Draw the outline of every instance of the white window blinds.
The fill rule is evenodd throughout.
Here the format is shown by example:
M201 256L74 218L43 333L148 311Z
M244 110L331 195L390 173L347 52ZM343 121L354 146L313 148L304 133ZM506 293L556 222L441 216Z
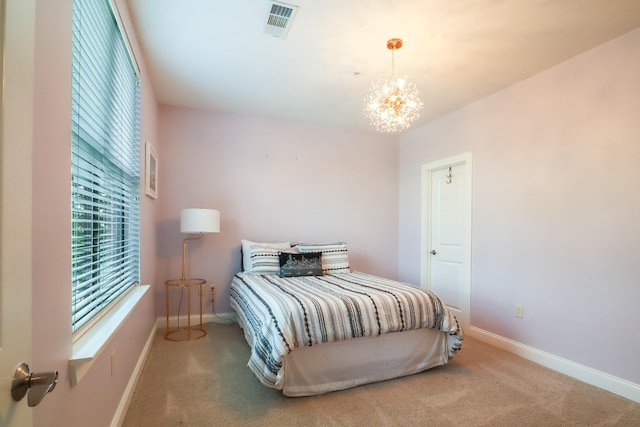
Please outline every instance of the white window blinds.
M139 79L108 0L73 0L72 110L72 328L74 332L89 322L139 280L139 231L140 151L139 122L140 98Z

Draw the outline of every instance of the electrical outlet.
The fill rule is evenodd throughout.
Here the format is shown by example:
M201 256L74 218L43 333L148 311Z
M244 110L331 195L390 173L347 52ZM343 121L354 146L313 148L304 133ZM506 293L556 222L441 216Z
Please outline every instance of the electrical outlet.
M523 318L523 306L521 305L516 305L515 312L515 316L518 318Z
M210 301L212 305L214 305L215 297L215 286L216 285L212 284L210 286Z

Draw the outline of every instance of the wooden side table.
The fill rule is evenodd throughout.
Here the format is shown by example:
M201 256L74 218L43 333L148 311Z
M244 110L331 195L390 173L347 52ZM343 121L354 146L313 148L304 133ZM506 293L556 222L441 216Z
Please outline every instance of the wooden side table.
M166 322L165 339L172 341L191 341L199 339L207 335L203 327L202 315L203 295L203 287L207 282L203 279L177 279L165 281L166 295ZM178 326L170 330L169 321L169 291L171 287L180 288L183 292L186 287L187 295L187 327L180 327L178 317ZM191 288L197 288L199 296L199 324L195 325L191 325Z

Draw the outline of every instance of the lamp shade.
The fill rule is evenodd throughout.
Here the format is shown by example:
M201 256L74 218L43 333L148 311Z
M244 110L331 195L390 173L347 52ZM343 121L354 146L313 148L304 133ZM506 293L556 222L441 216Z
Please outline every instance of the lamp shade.
M180 232L185 233L195 234L202 233L218 233L220 230L220 214L218 210L195 208L185 209L181 210Z

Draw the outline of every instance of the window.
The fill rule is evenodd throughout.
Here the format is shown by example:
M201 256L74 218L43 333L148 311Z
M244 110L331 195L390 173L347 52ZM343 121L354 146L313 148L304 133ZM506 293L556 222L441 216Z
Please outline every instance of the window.
M72 195L71 206L72 236L72 329L77 336L103 314L109 306L139 281L139 251L140 137L140 95L139 78L110 4L108 0L73 0L72 110Z

